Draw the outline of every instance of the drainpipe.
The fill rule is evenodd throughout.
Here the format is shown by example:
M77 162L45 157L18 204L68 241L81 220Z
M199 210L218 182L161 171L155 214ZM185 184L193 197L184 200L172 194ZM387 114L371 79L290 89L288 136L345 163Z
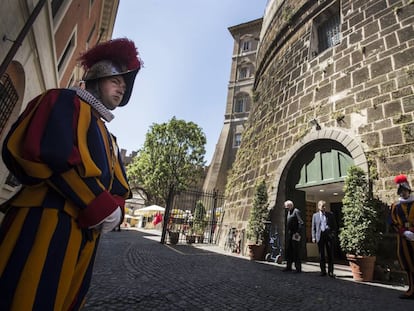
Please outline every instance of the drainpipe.
M26 36L33 24L40 12L46 2L46 0L39 0L39 1L31 14L28 19L23 28L14 42L9 52L8 53L0 66L0 78L5 73L9 65L13 59ZM2 40L4 41L9 40L5 35Z

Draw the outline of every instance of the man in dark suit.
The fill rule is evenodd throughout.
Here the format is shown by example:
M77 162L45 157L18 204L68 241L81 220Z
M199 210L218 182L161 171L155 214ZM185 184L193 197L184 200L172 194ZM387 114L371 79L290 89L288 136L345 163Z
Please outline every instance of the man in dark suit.
M317 243L319 252L320 262L321 276L326 276L326 267L325 248L328 261L328 274L330 277L334 277L334 266L333 262L334 242L337 229L337 226L335 218L332 212L326 211L326 202L322 200L318 202L318 212L313 214L312 223L312 242Z
M287 231L286 242L286 253L287 267L282 271L292 271L292 263L295 263L295 268L297 273L301 273L301 257L300 259L301 232L304 222L301 217L300 209L294 207L294 204L290 199L283 204L287 211L286 226Z

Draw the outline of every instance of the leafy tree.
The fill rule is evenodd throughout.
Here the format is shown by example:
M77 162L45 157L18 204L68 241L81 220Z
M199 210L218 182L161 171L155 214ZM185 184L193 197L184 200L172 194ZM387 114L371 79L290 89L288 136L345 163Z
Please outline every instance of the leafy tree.
M255 242L255 244L264 243L265 238L266 228L265 221L267 221L269 214L268 207L269 205L268 200L268 196L265 181L262 181L256 186L254 198L253 205L250 211L250 215L247 228L247 236L249 240Z
M192 184L201 176L205 162L204 161L206 138L200 127L194 123L176 119L174 116L169 122L158 124L153 124L147 133L144 145L132 162L127 168L127 175L131 182L144 188L155 203L166 205L173 197L174 193L187 189Z

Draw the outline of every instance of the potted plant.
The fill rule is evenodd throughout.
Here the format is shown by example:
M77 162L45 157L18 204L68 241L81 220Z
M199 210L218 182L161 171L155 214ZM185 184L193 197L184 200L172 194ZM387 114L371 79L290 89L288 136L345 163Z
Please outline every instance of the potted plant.
M378 213L376 207L377 200L373 199L365 172L359 167L355 166L351 166L348 170L345 180L343 204L343 226L340 230L339 237L341 249L345 252L353 274L354 281L372 281L376 258L376 253L380 236L378 228Z
M177 244L179 240L180 231L181 231L184 220L183 218L182 211L176 209L172 210L172 211L168 221L167 228L168 235L170 244Z
M206 225L206 221L205 218L206 214L206 210L202 201L197 201L195 207L194 214L193 229L198 243L203 243L204 237L204 233Z
M247 237L248 241L249 255L251 260L263 260L264 256L265 244L265 240L266 226L265 224L268 219L269 214L268 207L269 205L268 200L268 196L265 181L261 181L256 187L255 192L254 199L252 207L250 211L250 215L247 227Z

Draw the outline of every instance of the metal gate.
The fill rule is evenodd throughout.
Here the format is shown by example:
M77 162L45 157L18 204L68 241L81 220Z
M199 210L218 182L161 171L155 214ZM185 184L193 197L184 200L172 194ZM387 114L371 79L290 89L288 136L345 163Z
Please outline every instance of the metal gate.
M217 228L221 225L223 213L224 195L219 194L216 190L209 192L204 192L200 190L188 190L175 194L167 225L167 231L179 233L178 242L185 243L216 243L218 231Z

